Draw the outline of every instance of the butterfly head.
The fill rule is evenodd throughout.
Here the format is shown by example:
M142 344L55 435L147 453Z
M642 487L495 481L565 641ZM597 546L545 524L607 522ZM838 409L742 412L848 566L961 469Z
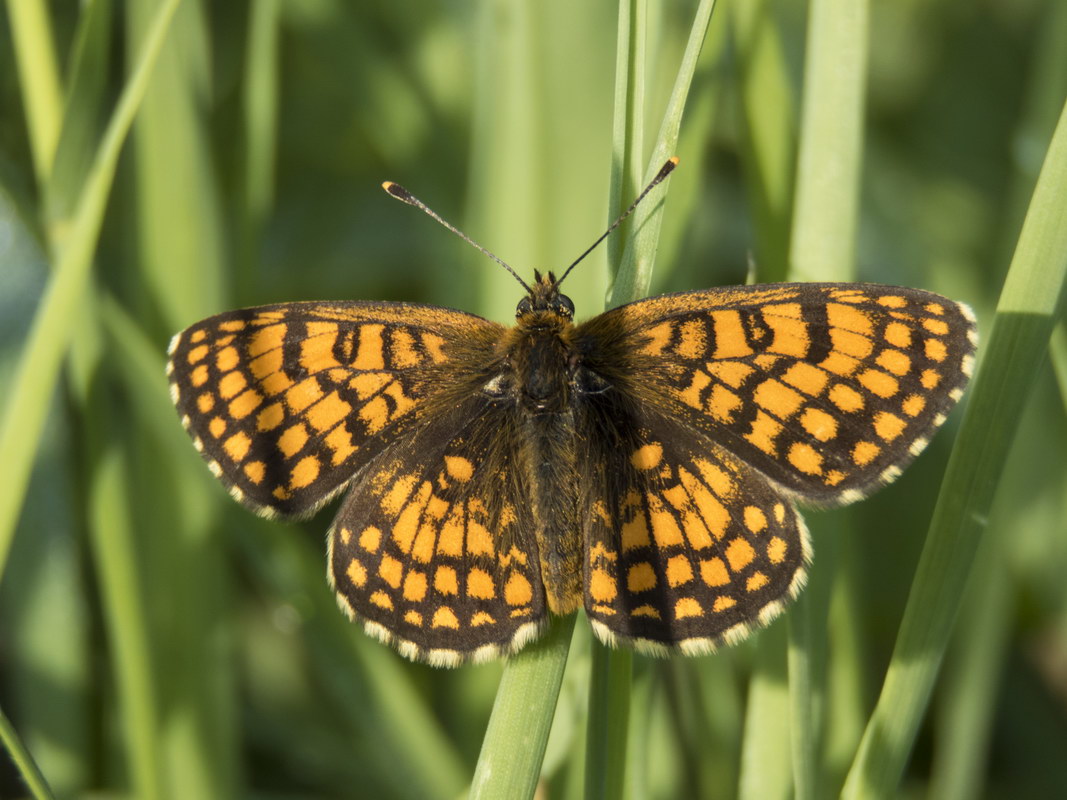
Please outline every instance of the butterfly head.
M553 315L569 322L573 317L574 305L570 298L560 293L559 288L559 282L551 272L544 275L535 270L535 280L532 286L527 287L529 293L519 301L516 310L516 320L532 320L534 315Z

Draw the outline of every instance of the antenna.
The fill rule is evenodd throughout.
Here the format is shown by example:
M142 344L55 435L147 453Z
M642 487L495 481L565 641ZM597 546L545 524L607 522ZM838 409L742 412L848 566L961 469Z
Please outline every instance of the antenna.
M382 184L383 189L393 197L405 203L420 209L442 225L472 246L502 266L513 275L528 293L532 292L530 286L517 274L513 268L497 256L473 240L457 228L445 220L402 186L389 180Z
M555 285L559 286L573 268L585 258L633 212L641 201L660 183L671 173L679 162L678 156L672 156L664 164L653 179L640 193L628 208L609 226L607 230L574 261L568 267L560 278L556 280Z

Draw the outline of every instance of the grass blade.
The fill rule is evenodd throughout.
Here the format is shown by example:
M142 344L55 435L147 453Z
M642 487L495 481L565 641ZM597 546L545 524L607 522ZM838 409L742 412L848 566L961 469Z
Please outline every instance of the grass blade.
M883 687L845 784L845 798L892 796L902 774L930 695L983 531L1005 459L1025 399L1044 358L1053 327L1061 312L1067 273L1067 122L1065 105L1048 150L999 302L997 314L942 486Z

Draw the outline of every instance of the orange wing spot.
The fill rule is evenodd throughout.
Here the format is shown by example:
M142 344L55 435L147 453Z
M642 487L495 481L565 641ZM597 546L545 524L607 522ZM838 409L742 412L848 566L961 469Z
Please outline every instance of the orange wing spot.
M358 399L362 401L366 400L376 394L393 379L388 373L382 372L369 372L356 375L349 382L349 387L356 392Z
M721 385L715 385L712 390L707 402L707 411L717 420L724 423L728 423L732 421L734 415L742 405L741 399L738 395Z
M445 456L444 459L446 472L452 478L461 482L466 482L470 480L473 474L474 466L470 460L461 456Z
M880 453L881 448L872 442L864 441L860 441L853 447L852 456L854 463L860 466L865 466L873 461L876 456Z
M251 446L251 439L243 432L238 432L228 438L224 444L224 448L228 456L235 462L240 462L247 454Z
M740 313L734 310L720 310L711 312L714 328L716 348L713 359L723 359L742 358L753 355L753 350L747 343Z
M787 369L781 378L783 382L792 386L807 395L813 397L818 396L824 389L830 378L825 371L805 362L798 362Z
M749 565L755 557L755 552L751 545L744 539L740 538L735 538L730 543L726 550L725 554L731 570L736 573Z
M685 389L678 392L680 398L683 402L692 407L703 410L702 393L711 382L711 377L704 371L697 369L692 372L692 378L689 386Z
M713 612L721 612L729 609L736 605L736 600L729 596L723 595L716 599L713 605Z
M370 602L385 610L392 611L394 607L391 599L384 591L378 590L373 593L369 598Z
M636 469L643 470L647 470L652 469L658 466L662 460L663 452L662 446L658 443L653 442L642 446L636 449L631 455L631 463Z
M420 527L415 539L410 553L413 559L424 564L430 563L434 554L437 536L437 529L434 525L427 523L423 523Z
M397 517L390 534L402 552L409 553L412 549L414 540L419 530L419 523L432 491L431 483L423 481L415 494Z
M287 325L279 323L262 327L250 336L246 348L247 353L250 358L254 358L269 351L279 349L283 346Z
M281 394L290 390L296 384L282 371L278 371L265 376L260 380L259 385L263 392L269 396Z
M838 426L837 420L825 411L812 407L807 407L801 416L799 421L806 432L819 441L824 442L834 438L837 434Z
M730 582L730 577L725 564L721 558L716 557L708 560L703 560L700 565L701 577L704 582L708 585L714 587L726 585Z
M712 542L702 529L706 527L708 533L718 539L722 537L729 523L729 513L723 504L702 484L684 468L680 473L682 485L691 497L703 525L686 524L686 531L691 545L695 550L710 546Z
M301 423L295 423L285 430L278 439L278 447L286 457L292 457L304 447L308 440L308 435L306 427Z
M905 429L907 425L906 421L899 417L891 413L882 411L875 415L874 422L874 428L877 435L882 439L886 441L891 441L899 437Z
M458 582L456 570L451 567L440 567L435 571L434 578L434 587L437 592L443 595L454 596L458 594Z
M369 526L361 532L359 539L359 545L363 550L373 553L377 551L381 543L382 533L379 528L373 526Z
M387 396L394 400L395 408L390 418L396 418L406 413L416 406L416 402L404 393L402 385L399 382L395 381L387 386L383 393Z
M886 327L883 335L886 342L895 348L906 349L911 345L911 329L905 324L898 322L890 322Z
M803 321L801 306L795 303L769 305L765 307L763 318L766 324L774 333L773 341L767 349L771 352L801 358L806 355L810 346L810 339L807 326Z
M666 347L669 345L674 327L671 323L666 322L658 325L646 332L646 339L641 348L640 352L646 355L661 356Z
M928 390L931 390L937 387L941 379L941 375L936 370L928 369L923 371L921 378L921 383L924 388Z
M772 456L777 456L777 447L775 439L782 430L782 425L763 411L759 410L751 425L751 431L743 437L762 451Z
M767 521L766 516L762 510L755 506L746 506L743 513L744 523L749 530L754 533L759 533L767 527Z
M634 593L642 592L655 587L657 583L657 577L650 563L646 562L640 562L629 567L627 574L627 588L629 592Z
M285 416L284 408L281 403L276 402L264 408L257 416L257 431L264 432L272 430L282 423Z
M324 395L315 377L309 377L290 387L286 392L285 400L287 405L292 413L300 413L313 404L321 400Z
M785 517L785 508L784 504L780 503L776 503L773 510L774 514L776 520L779 525L783 524Z
M594 601L601 603L608 603L615 599L617 595L617 590L614 579L606 570L600 569L593 569L590 574L589 592Z
M404 577L403 595L405 599L410 602L421 602L425 597L427 590L427 579L425 573L413 570Z
M263 401L263 396L253 389L247 389L235 398L228 406L228 411L231 416L237 419L242 419L246 417L259 407Z
M220 331L233 332L241 331L247 327L247 321L240 319L234 319L220 322L218 326Z
M202 328L191 333L189 337L190 342L195 344L201 342L205 339L207 335L207 331Z
M532 600L533 596L532 587L528 579L518 572L512 572L504 587L505 599L508 605L515 606L528 605Z
M432 620L432 627L437 628L447 628L455 630L459 630L459 621L454 611L450 607L444 606L440 606L434 613Z
M405 611L404 620L408 623L420 627L423 625L423 618L422 614L414 610Z
M395 329L390 332L389 360L394 369L404 369L417 365L421 360L421 356L416 348L415 341L410 333L402 329Z
M708 372L717 379L731 387L738 388L755 371L753 367L738 361L727 361L723 362L714 362L707 365Z
M831 402L843 412L858 412L864 408L864 401L862 396L852 388L844 384L836 384L830 391L828 396Z
M283 486L276 486L272 491L272 495L279 500L288 500L291 496L291 492Z
M300 460L294 467L291 472L290 481L290 488L295 489L303 488L312 484L318 477L320 473L321 465L319 458L313 455L309 455Z
M762 382L755 388L754 399L758 404L779 419L787 419L798 410L803 401L803 396L774 378Z
M339 530L339 537L341 541L344 545L348 545L350 543L352 536L351 530L346 527L341 527Z
M899 389L899 384L896 378L878 370L868 369L858 375L859 382L873 394L886 399L896 393Z
M728 500L736 491L736 484L731 475L717 465L705 459L695 458L694 463L706 483L717 496Z
M689 582L693 579L693 573L691 565L687 557L683 555L677 555L670 558L667 563L666 572L668 584L673 587L679 586Z
M249 369L255 379L262 380L269 376L282 371L283 367L283 351L280 349L275 349L262 354L250 360L248 364Z
M346 571L346 575L354 586L361 588L366 584L367 574L365 567L361 562L353 558L350 561Z
M188 352L187 361L190 365L202 360L206 357L209 351L209 347L205 344L193 348Z
M325 444L333 451L331 461L333 466L337 466L341 464L354 454L357 450L353 443L352 438L348 432L343 427L339 426L328 434L324 439Z
M649 494L648 499L649 514L651 522L652 534L658 547L663 548L684 543L682 532L674 516L664 505L658 497Z
M352 406L343 400L336 391L332 391L307 411L306 418L317 431L322 432L332 429L352 413Z
M206 364L200 364L194 368L190 374L190 381L194 387L199 387L208 381L209 373L208 368Z
M373 435L382 430L389 423L389 407L385 400L380 396L374 398L361 407L358 413L358 417L365 423L368 434Z
M801 442L794 442L790 447L788 458L791 465L800 472L805 474L816 475L820 474L822 470L822 457L811 445Z
M256 485L261 484L265 476L265 470L266 464L262 461L252 461L244 465L243 470L247 478Z
M488 613L484 611L479 611L474 613L471 619L471 627L479 627L485 625L490 625L495 623L495 619Z
M243 390L247 384L247 380L243 373L234 371L227 374L218 382L219 393L223 399L231 399Z
M680 328L680 338L674 349L675 353L682 358L691 359L704 358L707 348L706 331L703 322L694 318L683 323Z
M945 335L949 332L949 328L947 324L944 320L927 318L923 320L922 325L924 329L933 334L938 335Z
M908 355L898 350L892 349L886 349L880 353L876 359L876 363L887 371L896 375L904 375L911 369L911 360Z
M453 556L459 556L463 554L464 531L464 525L460 510L457 507L441 525L440 532L437 543L437 552L442 555Z
M933 361L940 362L944 361L947 356L947 350L945 344L939 340L930 338L925 341L925 351L926 357Z
M638 617L646 617L659 620L661 616L658 610L650 605L646 604L633 608L630 612L631 616Z
M494 598L496 593L494 582L489 573L479 568L472 568L467 575L466 582L467 594L472 597L478 599L489 600Z
M623 552L651 544L647 517L643 509L639 507L633 507L633 517L622 524L621 539L621 544Z
M228 346L220 350L215 357L215 362L217 369L221 372L228 372L236 367L239 362L239 355L237 349L232 346Z
M839 470L834 469L827 472L824 477L824 484L828 486L836 486L842 482L847 477L846 473Z
M765 586L769 583L769 579L765 573L761 572L756 572L747 579L746 586L746 591L751 592L757 591Z
M383 556L379 566L378 573L382 580L394 589L399 588L403 570L402 563L398 560L389 556Z
M867 337L849 330L838 328L831 328L829 332L833 351L857 359L862 360L870 356L873 349L873 342Z
M435 364L441 364L448 360L444 350L445 340L441 337L435 334L423 332L421 335L422 344L424 349Z
M676 619L681 619L703 615L703 609L699 602L694 598L690 597L683 597L676 602L674 608L674 615Z
M220 438L225 431L226 427L226 422L222 417L216 416L209 423L208 430L214 438Z
M866 336L870 336L873 332L873 327L870 317L862 311L852 306L830 303L826 307L827 318L830 325L834 327Z
M381 370L385 368L383 349L382 333L384 326L376 324L364 324L358 329L359 341L355 358L351 365L354 370L362 371Z
M884 296L877 299L877 303L888 308L902 308L906 306L907 302L905 298L900 296Z
M300 363L310 371L320 371L335 367L341 367L340 363L333 354L333 349L339 333L339 327L335 322L314 321L306 323L306 337L300 343Z
M860 365L860 361L839 351L832 351L820 362L819 366L825 371L836 375L845 376L851 375Z
M403 509L417 482L417 476L409 474L395 479L387 491L381 498L379 502L382 510L388 517L397 517Z
M201 414L207 414L214 408L215 402L215 396L209 392L206 392L199 395L197 399L197 408Z
M775 536L768 542L767 553L768 559L774 564L780 564L785 559L788 548L787 542L782 538Z
M485 555L492 556L494 553L494 548L492 536L486 527L473 520L469 520L466 533L467 545L467 549L470 554L477 555Z
M906 415L914 417L921 413L925 407L926 403L925 399L921 395L913 394L904 399L902 405L902 409Z

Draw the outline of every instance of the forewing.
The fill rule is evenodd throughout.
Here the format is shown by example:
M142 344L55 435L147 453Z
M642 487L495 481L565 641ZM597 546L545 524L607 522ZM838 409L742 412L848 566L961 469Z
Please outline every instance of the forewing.
M977 336L973 315L967 307L931 293L912 289L852 283L759 285L683 293L644 300L609 311L581 325L576 333L585 366L616 387L698 430L790 492L815 502L848 503L895 477L903 466L919 453L961 395L971 373Z
M429 396L464 384L467 367L489 352L503 328L478 317L441 308L401 303L291 303L233 311L208 318L172 338L168 372L173 399L183 423L211 469L237 499L264 515L310 513L339 491L368 460L418 416Z
M584 419L601 432L583 448L584 474L590 476L588 494L583 497L585 552L584 579L586 612L598 636L607 643L627 643L647 652L699 654L741 640L753 626L769 623L802 588L810 550L803 521L794 507L763 476L696 431L609 395L593 399Z
M406 657L451 667L466 661L483 661L516 651L541 631L546 615L534 529L529 510L530 489L516 469L518 443L510 435L516 428L512 410L477 396L448 411L443 411L412 435L395 442L361 471L342 506L330 534L330 578L342 608L376 637L395 646Z

